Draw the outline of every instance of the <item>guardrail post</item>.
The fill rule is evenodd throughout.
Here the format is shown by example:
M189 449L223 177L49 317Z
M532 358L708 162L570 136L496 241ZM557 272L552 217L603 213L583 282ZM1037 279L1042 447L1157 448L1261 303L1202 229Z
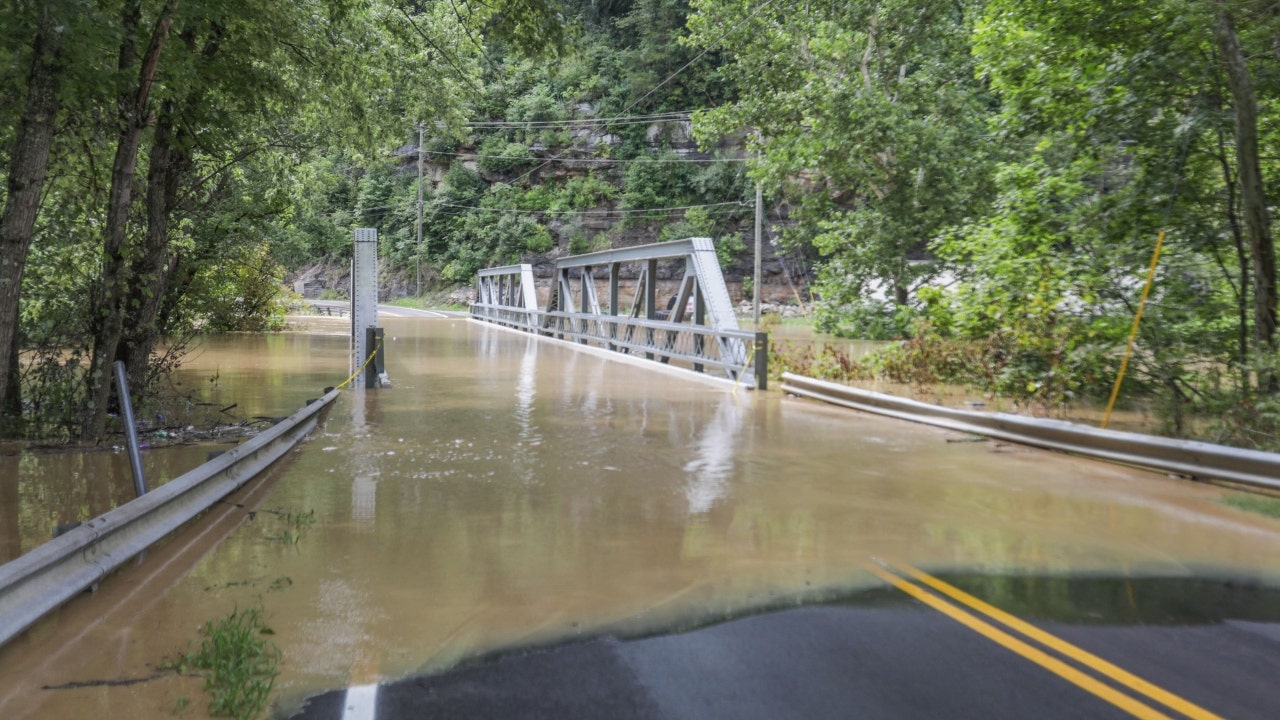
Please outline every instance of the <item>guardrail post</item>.
M114 361L114 369L121 412L125 425L126 441L136 496L140 497L146 493L147 489L140 456L138 435L130 397L125 363L121 361Z
M755 332L754 357L754 371L757 389L762 390L767 390L768 367L768 332Z
M384 329L380 327L366 327L365 347L371 349L374 357L366 364L364 383L366 388L381 387L381 380L385 375L385 354Z

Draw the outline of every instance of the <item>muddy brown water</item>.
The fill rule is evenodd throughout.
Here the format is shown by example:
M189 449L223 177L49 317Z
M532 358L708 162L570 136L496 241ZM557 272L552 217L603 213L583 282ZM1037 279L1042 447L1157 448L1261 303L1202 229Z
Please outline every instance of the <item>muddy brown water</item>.
M202 622L260 602L283 657L273 697L281 714L317 691L443 669L498 648L543 644L607 632L639 635L695 625L766 607L831 598L880 584L862 569L873 558L892 558L938 572L983 576L1154 578L1229 577L1280 586L1280 523L1222 506L1220 489L1104 464L992 442L965 442L945 431L707 382L460 320L387 320L391 390L345 392L311 440L276 469L164 545L0 651L0 717L204 717L200 680L157 670L160 661L192 646ZM182 372L192 384L219 374L213 393L281 415L346 375L346 339L337 334L212 338ZM314 511L316 521L295 544L285 539L285 513Z

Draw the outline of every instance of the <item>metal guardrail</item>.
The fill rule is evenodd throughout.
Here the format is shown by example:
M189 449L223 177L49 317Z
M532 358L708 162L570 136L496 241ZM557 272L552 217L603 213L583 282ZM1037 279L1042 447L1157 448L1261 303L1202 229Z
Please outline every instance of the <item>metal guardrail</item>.
M645 356L663 363L675 361L690 365L694 371L701 372L708 367L724 370L727 375L735 378L744 373L757 383L767 377L767 367L755 367L766 360L767 353L753 353L756 343L767 343L767 334L738 330L719 330L699 325L586 313L548 312L523 310L504 306L475 304L471 306L471 317L535 334L587 344L637 356Z
M41 618L187 522L267 468L300 441L316 426L320 412L338 396L339 390L333 390L258 436L156 489L102 515L9 562L0 567L0 646L7 642Z
M999 413L987 413L942 407L784 372L782 390L789 393L868 412L1070 453L1151 468L1199 479L1217 479L1280 491L1280 454L1236 448L1197 441L1181 440L1120 431L1104 430L1069 422Z

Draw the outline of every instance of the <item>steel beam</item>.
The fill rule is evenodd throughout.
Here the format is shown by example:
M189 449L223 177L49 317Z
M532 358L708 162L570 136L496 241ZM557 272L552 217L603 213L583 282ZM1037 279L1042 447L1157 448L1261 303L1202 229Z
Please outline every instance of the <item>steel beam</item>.
M355 233L350 292L351 312L351 372L362 367L373 349L367 343L366 330L378 326L378 287L377 283L378 265L377 247L378 237L376 229L368 228L356 228ZM356 378L355 382L363 386L363 378Z
M706 238L690 238L688 239L608 250L560 258L556 263L556 268L569 268L589 266L602 266L614 263L631 263L654 259L685 257L696 250L695 243L699 240L711 241Z

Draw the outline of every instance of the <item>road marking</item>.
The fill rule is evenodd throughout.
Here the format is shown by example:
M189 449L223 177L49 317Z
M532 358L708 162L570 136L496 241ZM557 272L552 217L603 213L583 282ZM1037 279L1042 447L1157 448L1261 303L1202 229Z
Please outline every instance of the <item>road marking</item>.
M377 683L372 685L354 686L348 688L343 704L342 720L375 720L378 689Z
M1122 693L1075 668L1020 640L953 605L905 579L891 573L874 564L867 563L867 569L888 583L989 639L1139 718L1146 720L1171 720L1168 716L1149 706Z
M903 563L896 565L885 563L891 568L909 575L916 580L1040 643L1180 713L1196 720L1223 720L1219 716L1122 669L1111 663L1034 626L951 585L920 570Z

